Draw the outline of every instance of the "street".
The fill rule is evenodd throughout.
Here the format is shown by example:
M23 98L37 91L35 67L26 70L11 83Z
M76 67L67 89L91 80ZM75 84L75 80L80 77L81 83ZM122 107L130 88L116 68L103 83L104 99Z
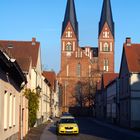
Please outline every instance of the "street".
M103 123L98 123L90 118L81 118L77 119L79 124L80 130L80 134L75 136L73 135L65 135L57 136L55 133L55 128L54 124L49 124L45 129L42 135L41 136L40 140L108 140L106 139L115 140L140 140L140 134L134 133L136 132L131 132L130 130L126 130L121 128L113 128L103 125L101 124Z

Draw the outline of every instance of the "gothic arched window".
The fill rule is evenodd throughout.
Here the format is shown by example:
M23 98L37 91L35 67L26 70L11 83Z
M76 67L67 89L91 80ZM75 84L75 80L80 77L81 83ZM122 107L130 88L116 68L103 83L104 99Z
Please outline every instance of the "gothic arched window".
M109 52L109 47L108 43L104 43L103 50L105 52Z
M81 64L79 62L77 65L77 76L80 77L81 75Z
M109 60L108 59L104 59L104 71L109 71Z
M72 46L70 42L69 41L66 45L66 51L72 51Z

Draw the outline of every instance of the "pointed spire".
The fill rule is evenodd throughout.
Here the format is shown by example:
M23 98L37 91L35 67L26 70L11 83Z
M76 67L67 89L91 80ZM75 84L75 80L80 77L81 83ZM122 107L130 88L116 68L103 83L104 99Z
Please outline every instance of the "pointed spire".
M76 36L78 40L78 24L76 16L76 12L75 7L74 0L67 0L67 5L65 13L65 15L62 27L62 35L60 36L62 36L65 30L68 23L69 22L70 22L76 35Z
M114 25L112 13L110 0L104 0L102 9L101 18L99 24L99 36L101 32L105 23L106 21L110 29L113 36L114 38Z

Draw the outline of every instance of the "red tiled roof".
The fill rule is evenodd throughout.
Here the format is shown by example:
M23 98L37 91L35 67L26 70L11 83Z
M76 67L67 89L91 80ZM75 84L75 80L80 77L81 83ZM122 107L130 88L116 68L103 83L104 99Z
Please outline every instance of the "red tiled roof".
M111 82L119 76L119 74L115 73L104 73L103 76L103 82L104 88Z
M31 57L30 59L28 58L16 58L17 61L23 72L29 72L29 70L31 63Z
M131 44L131 46L128 46L124 45L124 49L125 51L124 50L125 53L128 66L129 72L140 72L140 44Z
M15 58L19 58L17 59L21 58L21 59L25 58L29 60L30 58L32 61L32 65L34 68L35 66L36 68L38 55L40 44L39 42L35 42L35 44L32 44L32 41L18 41L0 40L0 43L3 48L4 46L4 49L9 53L10 51L10 54Z
M51 71L43 71L43 75L50 83L53 88L55 88L56 75L55 72Z

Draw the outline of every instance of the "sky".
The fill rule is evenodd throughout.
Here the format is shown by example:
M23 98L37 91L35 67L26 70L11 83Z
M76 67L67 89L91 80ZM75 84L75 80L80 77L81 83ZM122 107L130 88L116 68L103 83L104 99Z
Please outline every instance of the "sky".
M67 0L0 0L0 40L12 40L27 41L31 41L33 36L37 38L35 39L41 43L41 51L42 63L43 69L48 70L53 70L57 73L60 69L60 61L61 53L60 55L61 45L61 33L62 23L64 19L64 16L66 5ZM122 52L123 44L125 41L126 37L131 37L133 43L140 43L140 0L111 0L112 9L113 17L115 24L115 72L119 72L120 68L120 64ZM75 4L76 8L77 18L79 25L79 43L81 47L86 46L90 46L97 47L98 41L98 26L100 18L103 0L75 0Z

